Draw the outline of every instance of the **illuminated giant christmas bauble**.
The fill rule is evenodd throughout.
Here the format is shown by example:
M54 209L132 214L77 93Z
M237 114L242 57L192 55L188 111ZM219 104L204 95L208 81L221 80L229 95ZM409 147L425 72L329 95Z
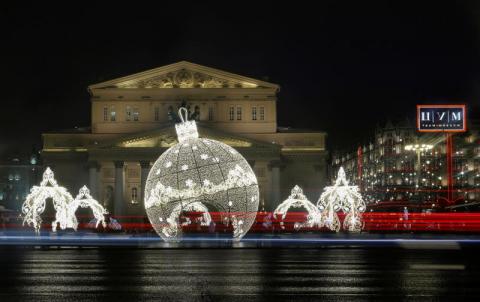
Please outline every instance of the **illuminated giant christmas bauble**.
M212 221L209 212L221 212L222 223L233 225L233 240L239 240L247 233L254 221L257 213L259 200L259 191L256 177L245 158L234 149L221 142L203 138L199 138L195 121L187 121L187 111L184 107L178 111L183 123L175 124L179 143L170 148L159 157L150 170L145 187L145 208L150 221L157 233L166 241L177 241L181 239L182 233L182 226L193 222L188 217L180 219L183 213L192 211L203 212L201 223L206 226Z

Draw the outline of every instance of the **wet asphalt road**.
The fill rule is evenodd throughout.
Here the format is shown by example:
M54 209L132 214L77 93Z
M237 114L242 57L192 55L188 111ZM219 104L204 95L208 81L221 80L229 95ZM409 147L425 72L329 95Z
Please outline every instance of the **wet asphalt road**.
M436 250L376 247L364 248L328 248L290 249L286 248L256 249L105 249L64 249L0 248L0 301L200 301L372 301L376 300L449 301L480 301L480 248Z

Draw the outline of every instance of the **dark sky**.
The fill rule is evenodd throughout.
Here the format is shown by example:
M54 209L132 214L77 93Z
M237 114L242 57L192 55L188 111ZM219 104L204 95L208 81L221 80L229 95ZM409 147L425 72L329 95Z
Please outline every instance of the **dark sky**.
M0 152L16 143L40 145L40 132L90 125L90 104L86 85L185 60L256 78L268 77L270 81L281 85L278 106L279 125L328 131L330 146L343 148L352 146L372 132L376 124L391 118L414 117L415 104L441 102L468 103L470 118L480 114L480 6L476 2L446 1L378 1L315 1L300 2L284 1L261 2L235 1L210 2L206 1L182 2L177 6L161 1L124 3L117 1L104 4L81 2L76 7L70 1L63 7L42 1L34 6L23 4L15 7L2 4L0 11L0 29L2 41L0 48L0 84L2 88L2 111L0 141Z

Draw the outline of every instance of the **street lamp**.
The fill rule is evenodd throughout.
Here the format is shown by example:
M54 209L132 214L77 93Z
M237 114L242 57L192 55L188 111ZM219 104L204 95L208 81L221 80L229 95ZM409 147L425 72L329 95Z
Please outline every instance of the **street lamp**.
M412 151L416 152L417 157L416 164L416 169L415 186L415 190L417 190L419 186L419 180L421 172L421 163L420 159L421 153L432 149L434 145L426 144L411 144L405 146L405 150L408 151Z

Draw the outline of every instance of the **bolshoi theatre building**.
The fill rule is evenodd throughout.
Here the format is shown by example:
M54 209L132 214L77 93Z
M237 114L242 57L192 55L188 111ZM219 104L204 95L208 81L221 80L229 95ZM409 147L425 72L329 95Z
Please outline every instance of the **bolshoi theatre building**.
M183 61L116 79L88 86L91 99L91 127L43 134L43 147L42 154L44 165L53 168L57 180L75 196L81 186L87 184L94 198L100 201L113 215L145 215L142 194L151 165L166 150L177 143L174 124L178 107L186 105L197 124L200 136L220 141L236 149L247 159L256 174L260 190L260 209L272 210L288 196L293 186L298 183L312 202L316 202L326 182L326 166L325 132L277 128L276 102L280 86L271 83L188 62Z

